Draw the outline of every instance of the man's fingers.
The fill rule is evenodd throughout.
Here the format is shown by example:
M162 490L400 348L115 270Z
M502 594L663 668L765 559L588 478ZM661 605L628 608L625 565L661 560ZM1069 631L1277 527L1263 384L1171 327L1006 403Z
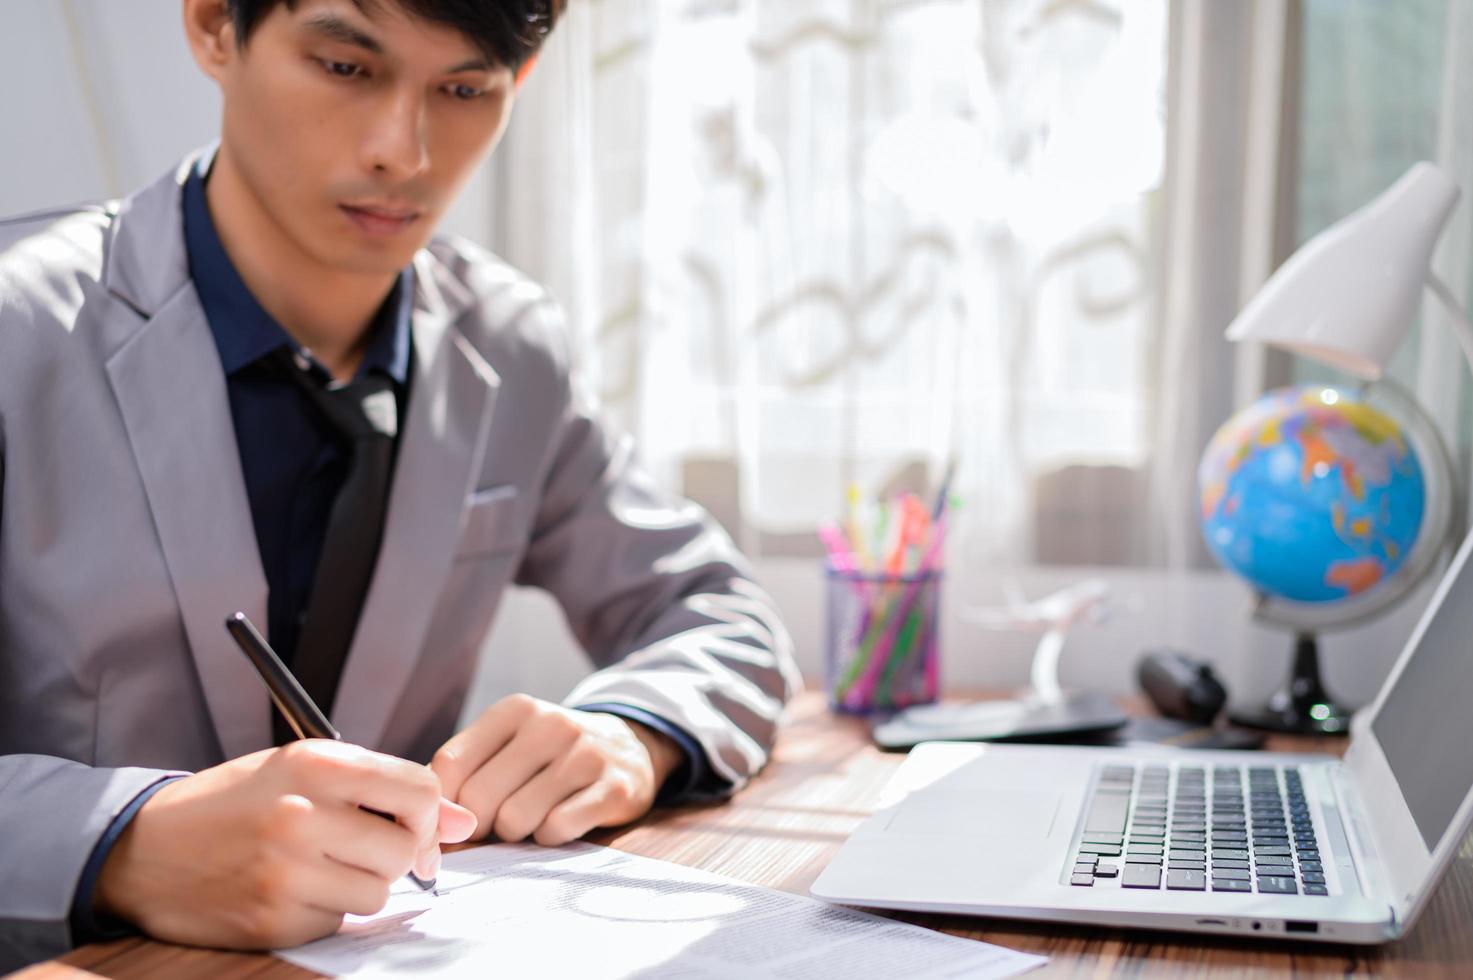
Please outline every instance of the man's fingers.
M441 799L438 779L428 768L411 762L367 750L352 744L320 740L307 740L281 748L283 764L291 768L294 782L304 790L304 794L320 805L333 802L363 807L387 815L408 830L416 843L414 852L421 852L437 842Z
M413 870L418 877L428 880L438 876L442 859L441 843L457 843L468 839L476 829L478 822L474 813L464 807L442 798L440 804L438 838L424 845L416 857Z
M539 744L534 739L518 736L465 782L458 797L458 802L472 811L478 820L477 831L479 836L484 837L492 832L499 811L504 802L536 776L554 757L548 746Z
M596 827L617 822L610 800L611 795L609 785L601 782L582 789L553 807L533 833L534 840L542 846L558 846L577 839Z
M359 868L346 865L329 858L316 863L302 874L300 881L296 884L298 900L308 908L338 914L372 915L380 911L386 903L392 883L398 876L386 878Z
M457 843L467 840L477 829L478 821L475 813L463 806L443 798L440 802L439 823L439 843Z
M321 740L308 740L281 748L298 777L299 791L318 801L331 798L392 814L402 820L412 820L418 826L437 823L440 791L437 779L426 767L351 744Z
M432 881L438 877L442 862L442 852L438 844L432 844L416 856L412 871L422 881Z
M499 701L487 710L472 724L451 738L436 753L429 766L439 778L443 795L449 800L459 801L465 783L513 738L518 728L534 708L533 699L520 695L513 695Z
M265 922L246 929L244 942L234 939L218 944L230 947L255 950L265 948L290 948L334 934L342 924L344 913L326 911L316 907L299 904L281 913L267 917Z
M421 848L421 843L409 828L347 804L325 804L318 807L321 815L316 825L322 852L335 861L389 880L402 876L410 867Z
M565 756L543 769L508 796L500 806L494 818L493 828L498 838L507 841L520 841L533 833L543 822L553 808L593 783L599 771L598 767L585 756L574 754Z

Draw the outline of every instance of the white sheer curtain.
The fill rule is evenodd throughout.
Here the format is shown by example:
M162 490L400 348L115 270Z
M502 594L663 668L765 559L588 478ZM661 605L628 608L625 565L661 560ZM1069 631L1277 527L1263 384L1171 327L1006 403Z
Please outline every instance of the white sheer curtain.
M1010 584L1033 596L1113 564L1117 617L1083 631L1063 669L1069 683L1121 690L1141 649L1169 643L1215 660L1237 698L1249 704L1283 680L1287 638L1251 622L1248 590L1210 563L1197 530L1195 465L1210 435L1237 407L1267 388L1312 376L1302 362L1225 342L1222 330L1273 270L1304 239L1373 195L1418 157L1442 160L1473 193L1473 58L1467 5L1445 1L1277 0L1094 3L1084 0L573 0L493 166L489 244L553 288L571 310L583 364L615 421L635 433L661 478L707 502L760 561L813 549L811 527L841 511L847 486L931 482L954 455L965 505L950 554L948 670L958 683L1000 685L1024 680L1031 637L979 633L963 619L967 604L998 600ZM1352 704L1371 697L1422 606L1422 594L1383 619L1326 641L1328 682ZM1470 387L1429 317L1397 372L1419 391L1467 462ZM815 562L763 561L763 576L782 598L810 670L821 647L822 605ZM1462 204L1437 260L1445 281L1469 284L1470 208Z
M837 516L851 483L871 492L891 481L921 484L958 459L965 550L978 561L1029 562L1034 552L1033 486L1066 463L1138 469L1150 455L1155 326L1152 204L1163 173L1164 3L1036 2L1032 0L574 1L519 104L513 128L495 163L492 247L551 287L570 310L583 362L610 416L637 436L647 459L671 485L688 484L759 554L806 552L815 523Z

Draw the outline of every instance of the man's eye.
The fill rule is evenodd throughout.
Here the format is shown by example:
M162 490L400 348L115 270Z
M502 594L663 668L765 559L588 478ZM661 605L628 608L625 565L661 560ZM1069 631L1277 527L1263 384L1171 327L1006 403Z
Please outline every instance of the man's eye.
M457 84L449 87L449 91L455 98L466 101L472 100L485 94L484 90L479 89L465 84Z
M321 62L326 71L335 76L343 78L352 78L363 74L361 67L356 64L327 60Z

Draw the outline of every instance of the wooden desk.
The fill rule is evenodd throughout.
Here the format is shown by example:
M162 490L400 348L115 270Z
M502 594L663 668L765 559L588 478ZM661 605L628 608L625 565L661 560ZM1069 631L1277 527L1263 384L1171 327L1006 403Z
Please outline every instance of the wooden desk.
M857 824L872 811L881 790L904 757L871 748L862 721L828 716L819 695L809 693L795 703L791 722L767 771L730 803L657 811L635 825L590 836L591 841L802 895ZM1167 933L1142 933L929 914L891 913L894 918L1051 957L1047 967L1028 976L1081 976L1183 977L1213 975L1459 977L1473 976L1473 869L1466 847L1410 938L1383 948L1274 944ZM312 976L269 956L202 951L137 939L85 947L18 974L26 980L208 976L214 979ZM1339 750L1344 742L1281 738L1268 747L1286 751Z

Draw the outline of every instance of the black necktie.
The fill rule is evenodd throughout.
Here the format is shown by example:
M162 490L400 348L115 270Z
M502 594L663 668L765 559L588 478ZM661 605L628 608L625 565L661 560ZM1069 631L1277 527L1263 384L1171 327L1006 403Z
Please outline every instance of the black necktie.
M340 675L354 636L379 552L393 469L399 413L392 380L374 373L345 384L323 384L293 362L295 358L284 350L280 364L318 408L325 420L347 442L351 456L348 474L333 503L293 661L294 674L325 715L331 713ZM275 711L272 722L277 745L295 738Z

